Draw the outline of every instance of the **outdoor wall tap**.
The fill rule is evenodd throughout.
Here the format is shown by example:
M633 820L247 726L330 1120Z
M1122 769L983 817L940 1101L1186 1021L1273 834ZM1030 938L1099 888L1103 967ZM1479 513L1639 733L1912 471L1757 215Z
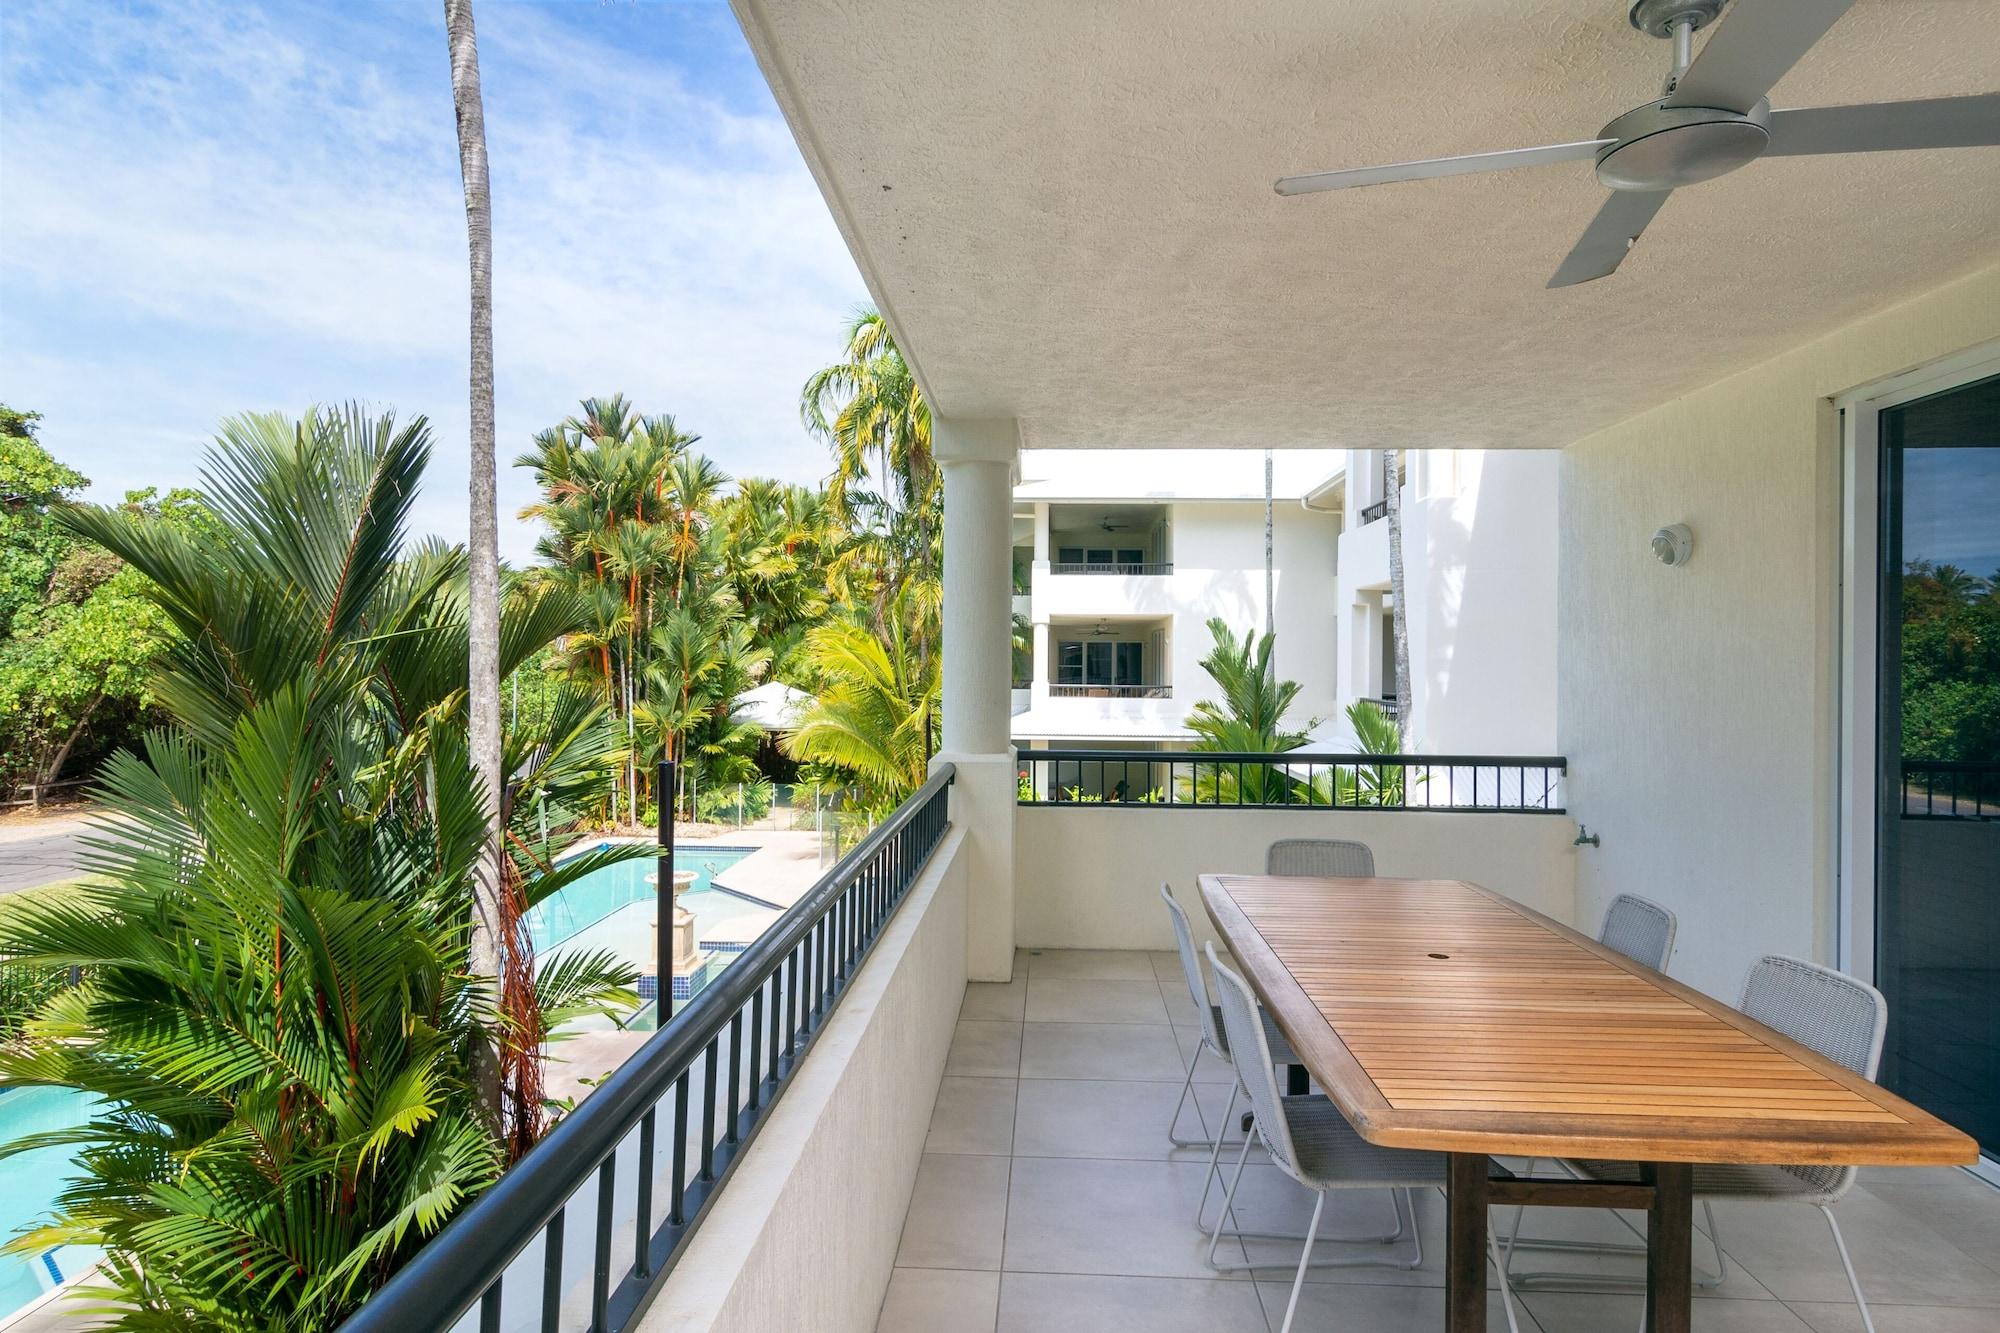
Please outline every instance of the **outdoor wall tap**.
M1586 827L1579 823L1579 831L1573 842L1572 846L1581 846L1588 845L1594 847L1600 846L1601 840L1599 835L1589 833Z

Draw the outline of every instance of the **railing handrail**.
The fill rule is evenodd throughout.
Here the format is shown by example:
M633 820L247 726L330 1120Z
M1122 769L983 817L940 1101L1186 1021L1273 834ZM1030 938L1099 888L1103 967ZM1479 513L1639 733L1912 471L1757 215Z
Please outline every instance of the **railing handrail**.
M768 970L803 943L860 870L954 778L954 765L945 762L890 817L864 837L703 990L551 1130L545 1138L419 1250L398 1274L342 1325L342 1333L382 1333L418 1327L446 1327L479 1301L496 1276L552 1222L578 1187L589 1178L730 1024L748 1001L770 981Z
M1100 573L1113 574L1128 574L1142 576L1173 573L1173 562L1169 560L1161 561L1115 561L1054 561L1050 563L1049 573L1059 575L1092 574Z
M1904 772L2000 772L2000 761L1969 760L1939 760L1906 758L1900 761Z
M1048 749L1021 750L1019 757L1023 760L1093 761L1106 759L1118 761L1260 762L1278 766L1294 763L1360 765L1552 768L1566 769L1566 756L1548 756L1424 754L1405 753L1383 754L1297 750L1266 752L1209 751L1186 748L1150 750L1083 749Z

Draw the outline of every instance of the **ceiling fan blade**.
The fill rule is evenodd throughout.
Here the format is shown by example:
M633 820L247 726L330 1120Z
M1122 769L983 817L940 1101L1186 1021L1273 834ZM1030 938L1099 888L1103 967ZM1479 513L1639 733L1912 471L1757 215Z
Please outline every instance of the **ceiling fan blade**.
M1609 275L1615 271L1633 244L1669 196L1672 191L1614 191L1586 228L1583 234L1546 285L1551 289L1582 283Z
M1853 0L1736 0L1664 103L1668 107L1702 107L1748 112L1851 6Z
M1914 149L2000 145L2000 92L1979 95L1848 106L1808 108L1775 111L1770 114L1768 155L1805 155Z
M1606 139L1398 163L1370 167L1320 172L1281 178L1275 184L1276 193L1287 196L1329 190L1511 169L1594 157L1599 149L1617 141Z

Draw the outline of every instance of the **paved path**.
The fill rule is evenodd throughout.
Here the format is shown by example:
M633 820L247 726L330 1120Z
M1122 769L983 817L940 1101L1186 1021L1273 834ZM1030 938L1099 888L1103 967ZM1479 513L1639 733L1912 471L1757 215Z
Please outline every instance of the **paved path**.
M81 873L81 836L88 831L90 816L78 815L0 825L0 895L76 877Z

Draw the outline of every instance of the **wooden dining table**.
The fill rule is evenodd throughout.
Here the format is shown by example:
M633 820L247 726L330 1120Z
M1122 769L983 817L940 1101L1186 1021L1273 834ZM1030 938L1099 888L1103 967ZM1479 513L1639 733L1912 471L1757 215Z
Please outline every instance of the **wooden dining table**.
M1721 1003L1496 892L1465 881L1205 874L1198 881L1209 919L1312 1078L1368 1142L1447 1153L1446 1327L1452 1333L1485 1333L1488 1211L1494 1204L1635 1209L1646 1212L1646 1308L1649 1333L1686 1333L1690 1326L1693 1166L1710 1163L1906 1165L1971 1164L1979 1153L1973 1139L1871 1082ZM1490 1161L1499 1155L1546 1159L1604 1159L1638 1164L1634 1182L1520 1177Z

